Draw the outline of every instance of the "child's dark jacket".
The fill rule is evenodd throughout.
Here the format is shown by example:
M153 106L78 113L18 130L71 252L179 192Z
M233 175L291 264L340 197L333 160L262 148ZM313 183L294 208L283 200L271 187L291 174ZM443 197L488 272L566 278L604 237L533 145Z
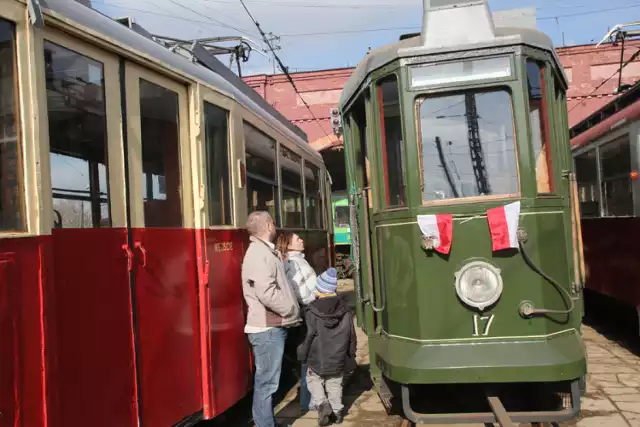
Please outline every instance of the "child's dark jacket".
M298 348L298 359L304 363L306 362L312 371L321 376L325 377L342 375L354 369L357 340L353 320L352 314L340 296L320 298L309 304L306 313L307 334L304 341Z

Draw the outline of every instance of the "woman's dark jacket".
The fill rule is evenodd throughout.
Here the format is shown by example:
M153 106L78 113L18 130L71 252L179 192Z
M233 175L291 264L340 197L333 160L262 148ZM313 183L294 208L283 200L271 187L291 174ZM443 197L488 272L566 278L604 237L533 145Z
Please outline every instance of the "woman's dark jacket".
M304 341L298 348L298 360L307 364L312 371L321 376L340 376L354 369L357 340L352 315L341 296L320 298L309 304L306 311L306 319L307 333Z

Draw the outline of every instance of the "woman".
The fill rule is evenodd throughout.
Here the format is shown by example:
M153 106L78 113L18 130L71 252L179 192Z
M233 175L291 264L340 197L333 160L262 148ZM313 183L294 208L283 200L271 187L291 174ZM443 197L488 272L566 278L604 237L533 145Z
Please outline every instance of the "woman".
M276 247L282 254L286 273L289 281L295 292L302 309L302 316L303 320L307 305L315 300L316 296L316 284L317 278L314 270L306 260L304 254L304 241L296 233L285 231L278 236L276 243ZM301 368L300 393L300 405L302 410L312 409L310 406L311 396L307 386L306 376L307 370L307 365L303 364ZM303 327L299 328L294 348L304 340L306 333L306 328L303 323Z

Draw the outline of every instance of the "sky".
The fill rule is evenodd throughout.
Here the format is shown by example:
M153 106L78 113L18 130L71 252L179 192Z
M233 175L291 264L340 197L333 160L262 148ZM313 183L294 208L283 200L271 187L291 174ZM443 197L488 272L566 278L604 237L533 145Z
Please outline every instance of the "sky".
M310 0L245 0L246 5L264 31L280 37L275 43L282 48L276 52L290 71L306 71L354 66L363 58L369 47L374 48L397 41L400 35L419 31L422 15L422 0ZM153 34L184 39L237 35L246 36L256 43L257 48L267 49L255 26L238 0L92 0L93 7L111 17L133 16L135 21ZM557 46L599 42L613 25L640 19L640 4L635 0L610 0L606 2L591 0L488 0L492 11L529 7L536 7L538 28L548 34ZM273 73L273 62L256 52L252 52L249 61L241 66L243 74ZM221 60L228 64L229 56L222 56Z

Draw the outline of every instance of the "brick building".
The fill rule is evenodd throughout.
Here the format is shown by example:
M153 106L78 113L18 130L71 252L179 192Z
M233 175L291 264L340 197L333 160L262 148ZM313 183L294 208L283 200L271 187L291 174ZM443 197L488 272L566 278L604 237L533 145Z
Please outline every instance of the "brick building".
M345 68L298 73L293 73L292 77L303 97L319 120L319 123L315 121L293 89L284 75L260 75L248 76L244 80L286 117L305 131L312 146L322 152L333 176L339 181L334 188L344 188L340 182L344 177L341 154L327 149L340 147L343 143L333 135L330 119L330 109L337 106L343 86L353 72L353 68ZM573 126L614 99L614 91L618 84L617 74L601 87L597 87L605 80L616 73L620 65L621 47L610 44L604 44L598 47L594 45L584 45L558 48L557 52L566 71L570 86L568 92L569 125ZM640 79L640 57L624 67L622 82L632 84ZM627 61L640 47L640 41L627 41L623 60ZM333 162L338 162L335 168L331 166Z

